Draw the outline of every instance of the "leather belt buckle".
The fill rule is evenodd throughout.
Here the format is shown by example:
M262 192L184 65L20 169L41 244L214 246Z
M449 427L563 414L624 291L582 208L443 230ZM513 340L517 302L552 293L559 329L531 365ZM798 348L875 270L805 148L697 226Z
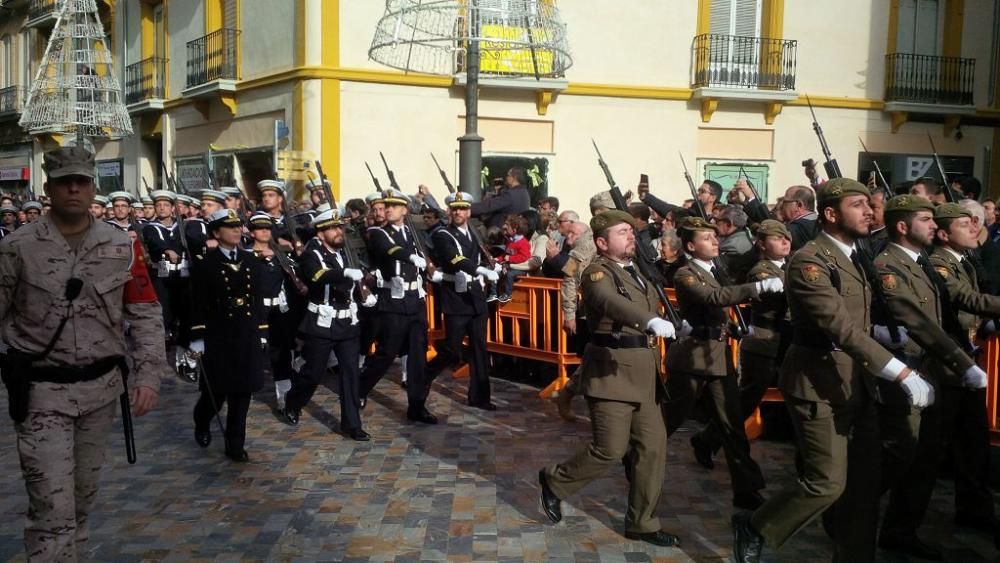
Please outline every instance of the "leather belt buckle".
M652 349L656 348L658 343L658 339L656 336L652 335L647 335L647 344L648 348Z

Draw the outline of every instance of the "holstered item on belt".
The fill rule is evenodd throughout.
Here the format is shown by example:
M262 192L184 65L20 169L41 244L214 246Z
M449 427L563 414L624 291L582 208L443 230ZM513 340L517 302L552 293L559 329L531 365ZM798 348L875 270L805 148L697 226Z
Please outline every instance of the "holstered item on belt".
M16 423L22 423L26 419L29 400L31 363L34 357L14 349L9 349L0 362L0 377L7 389L8 397L8 408L11 419Z
M797 345L829 351L837 349L828 335L818 330L796 329L792 336L792 342Z
M696 339L703 340L713 340L720 341L724 340L728 333L722 327L710 326L700 326L693 328L689 335L690 336Z
M626 348L652 348L656 346L656 338L651 336L639 335L617 335L602 333L591 334L590 343L596 346L615 349Z

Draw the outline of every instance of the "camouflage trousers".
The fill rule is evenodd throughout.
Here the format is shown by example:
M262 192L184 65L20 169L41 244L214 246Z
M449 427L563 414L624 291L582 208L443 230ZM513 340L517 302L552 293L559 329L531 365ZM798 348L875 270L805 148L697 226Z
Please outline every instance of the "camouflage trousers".
M116 405L114 400L84 415L75 416L49 411L29 411L27 419L16 426L18 451L29 502L25 525L24 541L28 562L75 562L78 558L78 550L88 538L88 515L97 494L100 470L104 459L105 442L115 415Z

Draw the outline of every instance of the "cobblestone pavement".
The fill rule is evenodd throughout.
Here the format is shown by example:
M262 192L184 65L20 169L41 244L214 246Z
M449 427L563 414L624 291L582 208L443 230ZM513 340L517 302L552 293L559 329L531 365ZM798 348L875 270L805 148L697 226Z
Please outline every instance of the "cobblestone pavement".
M565 459L589 439L589 426L582 400L574 405L582 419L574 425L560 420L553 405L537 397L537 389L494 379L495 413L465 407L466 381L440 377L429 406L442 420L436 427L405 423L405 393L395 380L385 379L371 396L363 418L374 441L361 445L336 434L339 412L332 378L321 388L296 429L276 419L273 394L259 393L251 408L247 446L252 462L243 466L226 460L217 431L212 446L204 451L194 443L191 413L196 396L195 386L178 380L164 381L160 409L136 422L139 463L127 465L119 423L112 437L85 558L97 561L672 561L730 561L730 491L724 458L711 473L695 465L684 431L671 438L663 496L659 508L664 528L682 536L682 549L659 548L622 537L626 481L619 467L564 503L564 523L549 526L538 506L537 469ZM26 501L10 422L0 442L0 561L23 560L21 538ZM950 483L943 483L934 501L924 536L945 546L947 560L965 562L999 560L989 537L952 527ZM816 522L795 536L782 551L766 553L766 561L829 561L830 545ZM793 451L789 444L759 441L752 447L773 489L793 479ZM906 560L882 555L884 561Z

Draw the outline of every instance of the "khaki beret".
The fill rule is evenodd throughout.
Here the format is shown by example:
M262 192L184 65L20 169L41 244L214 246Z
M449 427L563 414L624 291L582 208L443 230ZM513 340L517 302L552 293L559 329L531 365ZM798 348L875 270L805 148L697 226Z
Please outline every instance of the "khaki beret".
M893 197L886 202L885 209L885 214L896 213L903 213L923 211L934 211L934 207L932 203L925 198L906 194L908 195L900 195Z
M959 204L957 203L942 203L935 208L934 215L934 219L954 219L964 217L972 217L971 212Z
M846 178L836 178L829 181L816 189L816 198L818 202L829 202L838 201L844 197L850 195L863 195L869 197L871 196L870 190L863 184L857 181Z
M692 232L701 231L706 231L718 233L717 227L712 223L700 217L692 216L688 216L682 220L678 227L681 230Z
M626 223L635 228L635 220L630 213L614 209L597 213L590 221L590 228L594 233L598 233L608 228L622 223Z
M760 223L755 233L758 238L763 239L769 236L781 236L791 241L791 235L784 223L771 219L766 219Z

